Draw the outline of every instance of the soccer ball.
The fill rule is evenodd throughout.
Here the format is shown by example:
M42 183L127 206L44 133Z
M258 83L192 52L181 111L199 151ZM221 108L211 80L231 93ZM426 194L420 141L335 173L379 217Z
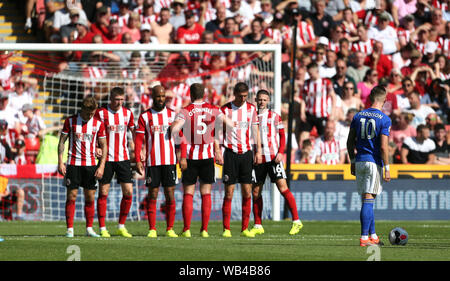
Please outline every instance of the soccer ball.
M399 227L396 227L390 231L389 236L389 240L392 245L401 245L403 246L407 244L408 238L408 234L404 229Z

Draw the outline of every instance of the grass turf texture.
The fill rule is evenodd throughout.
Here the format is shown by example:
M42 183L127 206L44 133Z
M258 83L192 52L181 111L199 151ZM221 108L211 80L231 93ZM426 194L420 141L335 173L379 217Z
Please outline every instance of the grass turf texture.
M67 251L70 244L80 247L80 260L85 261L147 261L151 260L166 261L366 261L373 253L368 253L367 248L359 247L359 236L360 226L359 221L330 222L322 221L304 221L304 227L297 236L288 235L291 225L290 221L275 222L271 221L264 221L265 234L252 238L240 237L240 221L232 222L231 229L233 238L222 238L222 222L211 222L209 228L210 238L202 238L199 234L200 222L193 222L191 229L193 238L165 238L165 222L157 222L158 239L146 238L148 226L147 221L135 222L127 222L127 228L134 238L126 238L115 236L116 223L108 221L107 226L112 236L111 238L97 238L85 237L85 226L83 222L75 222L75 238L64 237L66 229L64 222L34 222L15 221L11 222L0 222L0 236L6 240L0 243L0 261L66 261L72 253ZM385 244L380 250L380 261L450 261L450 250L449 221L377 221L377 233ZM391 246L388 240L388 233L395 225L405 228L409 234L409 240L407 246ZM175 232L181 232L182 223L178 221L175 225Z

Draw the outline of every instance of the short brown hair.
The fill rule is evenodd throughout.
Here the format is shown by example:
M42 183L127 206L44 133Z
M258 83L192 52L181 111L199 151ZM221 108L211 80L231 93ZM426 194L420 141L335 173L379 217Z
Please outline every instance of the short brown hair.
M97 109L98 105L96 99L92 96L88 96L84 98L81 105L81 109L84 110L92 111Z
M123 96L125 93L122 87L115 87L111 89L110 93L110 97L112 98L116 96Z
M249 92L249 88L247 84L243 82L238 82L235 86L233 92L234 95L242 93Z
M197 83L193 83L190 87L190 94L193 100L195 100L202 99L204 96L204 92L205 88L203 84Z
M384 99L387 94L386 89L382 86L376 86L371 90L369 98L372 103L373 103L376 101L380 101L384 100Z

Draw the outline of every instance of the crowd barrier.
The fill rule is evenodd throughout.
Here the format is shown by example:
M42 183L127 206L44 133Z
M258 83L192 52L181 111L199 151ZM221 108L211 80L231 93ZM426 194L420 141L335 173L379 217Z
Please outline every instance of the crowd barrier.
M382 220L450 220L450 166L434 165L391 165L391 182L383 184L383 193L375 200L376 218ZM337 165L333 166L306 164L292 164L290 188L296 200L300 217L304 220L359 220L359 212L361 204L360 197L357 193L354 178L350 173L350 165ZM22 166L2 164L0 168L0 175L7 178L9 191L21 187L25 193L25 200L23 210L24 220L65 221L65 209L66 189L63 183L63 178L56 173L56 165L26 165ZM129 215L129 220L146 220L145 206L147 191L143 179L134 179L133 203ZM217 167L218 180L213 186L211 220L222 220L223 185L220 178L221 168ZM113 180L108 199L107 221L116 221L118 217L120 202L122 196L120 186ZM265 188L263 192L263 220L272 220L272 192L270 188ZM232 220L241 220L241 205L240 188L237 186L232 203ZM177 210L176 219L182 220L181 210L183 195L181 183L176 186L175 194ZM75 220L84 220L84 197L80 191L76 204ZM197 189L194 197L193 220L201 220L201 197ZM157 220L164 220L164 197L161 189L157 202L158 206ZM281 196L281 214L284 213L284 201Z

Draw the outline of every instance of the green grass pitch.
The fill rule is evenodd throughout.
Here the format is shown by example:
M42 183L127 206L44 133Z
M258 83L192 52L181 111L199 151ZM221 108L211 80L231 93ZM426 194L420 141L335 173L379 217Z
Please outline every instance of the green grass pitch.
M231 227L233 238L225 238L221 237L222 227L221 222L210 222L209 230L210 238L201 238L199 234L200 222L193 222L191 230L193 238L165 238L165 222L160 221L157 225L159 238L153 239L146 237L148 225L146 221L134 222L127 222L127 228L134 238L126 238L115 236L116 222L107 222L112 238L92 238L84 236L84 222L75 222L75 238L65 238L65 222L37 222L15 221L11 222L0 222L0 236L5 239L0 245L0 261L67 261L72 255L70 246L75 245L79 250L79 258L83 261L260 261L365 261L374 258L374 252L359 246L359 236L360 226L359 221L304 221L304 227L298 235L292 236L288 234L291 225L290 221L272 222L274 221L264 221L265 234L252 238L240 237L240 221L232 222ZM379 261L450 261L450 221L376 221L377 233L385 244L377 253ZM409 243L405 246L390 246L387 235L394 226L404 227L409 232ZM177 233L181 231L182 222L178 221L174 225Z

